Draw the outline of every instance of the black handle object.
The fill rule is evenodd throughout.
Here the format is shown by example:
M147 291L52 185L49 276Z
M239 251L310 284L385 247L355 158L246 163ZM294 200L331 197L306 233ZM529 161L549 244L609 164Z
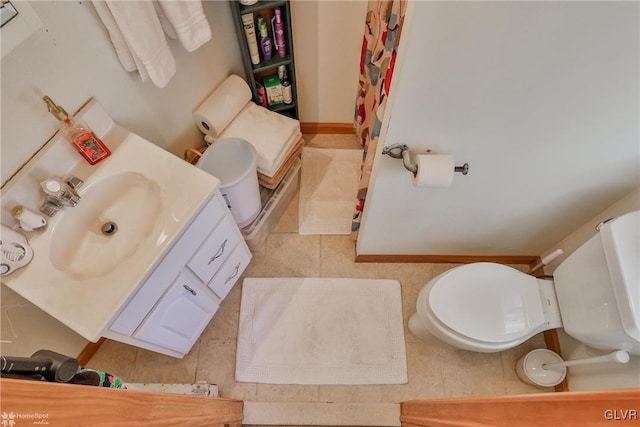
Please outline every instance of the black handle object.
M37 350L30 358L22 357L1 356L0 361L1 372L4 373L29 374L27 375L39 374L45 377L47 380L57 382L68 382L77 373L79 365L76 359L48 350Z

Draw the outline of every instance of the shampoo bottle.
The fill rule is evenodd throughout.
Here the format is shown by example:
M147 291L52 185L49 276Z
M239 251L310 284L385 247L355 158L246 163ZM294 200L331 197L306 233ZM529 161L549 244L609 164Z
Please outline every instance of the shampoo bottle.
M281 83L283 91L283 99L285 104L291 104L293 101L291 84L286 68L285 68L283 72L283 76L281 79Z
M242 20L245 33L250 54L252 64L256 65L260 63L260 59L256 37L255 27L252 13L242 15Z
M46 104L48 109L60 122L60 131L74 146L89 164L93 165L109 156L111 153L107 147L93 132L89 127L80 120L71 116L61 107L55 104L47 95L42 98Z
M270 60L272 56L272 45L271 40L268 33L268 28L266 22L262 16L258 16L257 21L258 30L260 35L260 44L262 51L264 60Z
M272 30L274 39L275 49L277 50L279 58L283 58L286 56L286 52L284 30L284 24L282 19L281 12L280 8L275 8L274 13L276 14L272 19Z

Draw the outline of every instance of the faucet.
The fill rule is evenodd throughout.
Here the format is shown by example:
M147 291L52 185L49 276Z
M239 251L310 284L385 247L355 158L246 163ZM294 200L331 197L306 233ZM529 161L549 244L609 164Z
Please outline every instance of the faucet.
M40 183L45 195L45 199L39 210L51 218L61 209L66 206L69 207L74 207L80 202L80 197L77 191L83 184L83 181L71 175L68 179L64 180L56 178L48 178Z

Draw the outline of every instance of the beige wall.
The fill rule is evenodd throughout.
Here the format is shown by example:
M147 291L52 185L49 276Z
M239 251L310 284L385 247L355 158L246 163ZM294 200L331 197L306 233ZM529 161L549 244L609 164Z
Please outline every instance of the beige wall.
M294 38L300 119L304 122L325 122L348 123L353 122L355 102L358 85L360 54L365 25L367 1L293 1L292 7Z

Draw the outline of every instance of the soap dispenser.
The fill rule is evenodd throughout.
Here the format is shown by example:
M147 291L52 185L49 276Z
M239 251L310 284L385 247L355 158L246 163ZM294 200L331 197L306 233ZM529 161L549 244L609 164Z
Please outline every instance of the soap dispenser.
M108 148L82 120L72 117L63 108L55 104L48 95L42 98L46 104L48 109L61 123L60 131L74 146L89 164L93 165L109 156L111 152Z

